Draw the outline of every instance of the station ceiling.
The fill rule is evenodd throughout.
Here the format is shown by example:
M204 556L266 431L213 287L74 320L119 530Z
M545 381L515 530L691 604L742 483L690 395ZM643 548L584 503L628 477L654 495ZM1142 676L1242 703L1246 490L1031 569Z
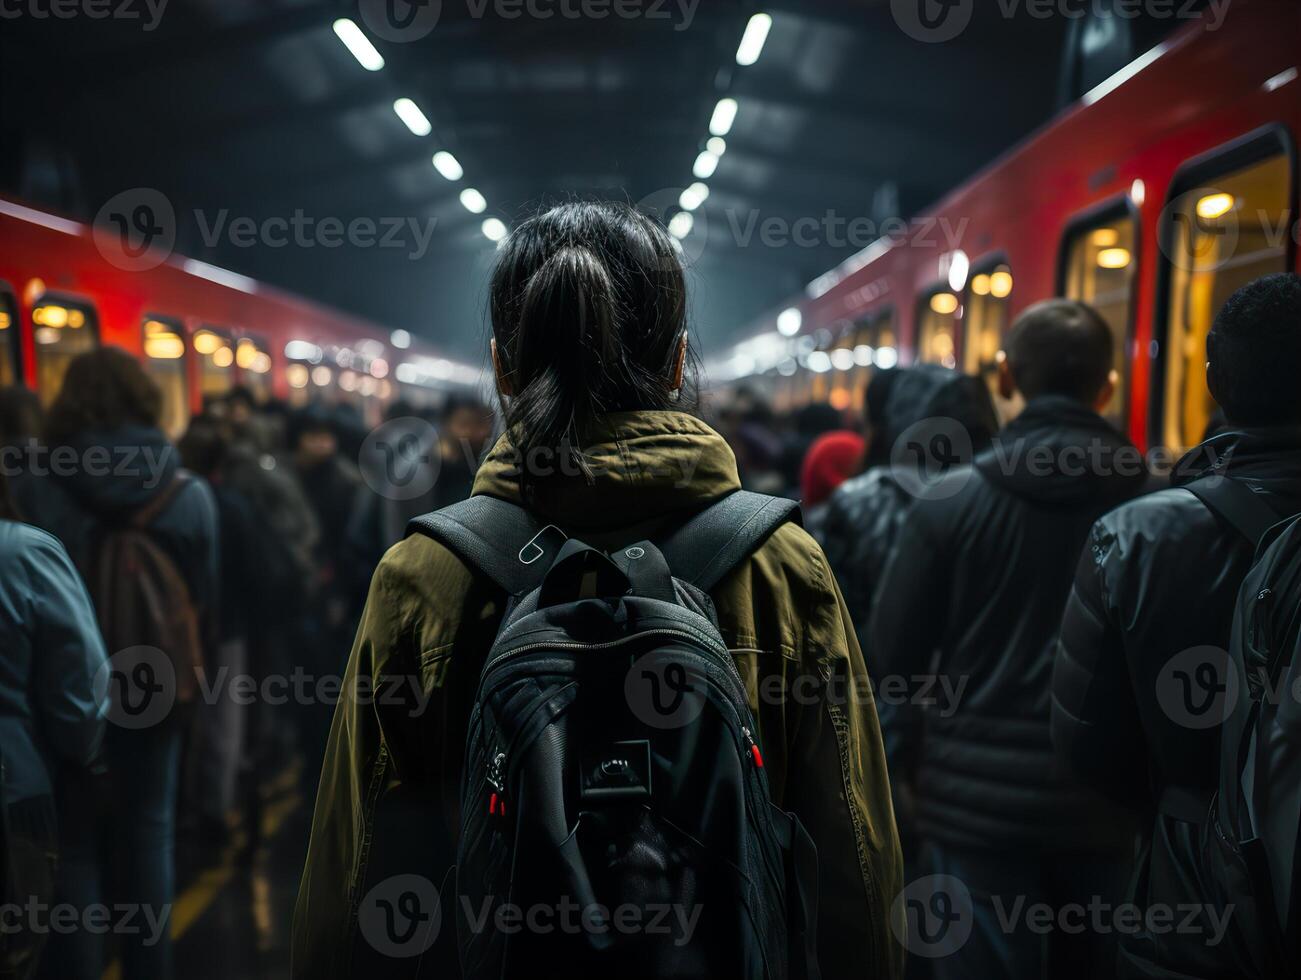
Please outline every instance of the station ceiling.
M177 251L431 338L459 356L472 356L484 344L484 276L494 251L483 224L493 216L509 227L548 202L597 196L640 202L670 219L707 143L718 100L735 98L738 108L683 249L691 261L695 327L707 347L735 338L753 318L861 248L885 219L914 214L1052 115L1067 20L1027 16L1016 3L980 3L970 24L956 39L932 44L900 24L900 1L788 0L427 0L411 8L401 0L8 0L0 30L0 191L87 220L140 187L161 192L173 209ZM755 65L737 65L737 48L753 13L771 14L771 30ZM359 26L385 64L376 71L363 67L335 32L340 17ZM412 99L431 128L419 136L394 111L395 100ZM453 155L464 176L449 181L430 161L437 150ZM461 200L467 186L480 191L486 208L474 215Z

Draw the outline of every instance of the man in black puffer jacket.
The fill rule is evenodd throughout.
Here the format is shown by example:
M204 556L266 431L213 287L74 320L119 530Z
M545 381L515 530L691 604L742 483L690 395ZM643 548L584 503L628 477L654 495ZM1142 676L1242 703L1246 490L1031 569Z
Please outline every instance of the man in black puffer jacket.
M1147 845L1135 874L1134 900L1146 916L1174 909L1174 923L1185 919L1179 908L1202 909L1209 898L1198 877L1198 840L1217 781L1220 734L1213 685L1225 676L1232 619L1240 584L1252 562L1254 544L1184 487L1211 472L1244 483L1280 518L1301 512L1301 399L1296 380L1301 373L1301 278L1289 273L1257 280L1229 298L1207 339L1209 388L1227 415L1228 427L1188 453L1175 469L1174 486L1110 512L1093 527L1064 617L1054 680L1053 739L1058 748L1092 785L1146 813ZM1147 928L1121 938L1120 977L1226 980L1242 975L1222 944L1222 926L1205 910L1184 928Z
M972 924L970 937L933 962L936 978L1112 978L1114 955L1093 937L1072 927L1045 931L1028 922L1024 909L1044 903L1054 911L1095 901L1118 903L1136 826L1130 815L1077 784L1054 758L1049 732L1049 697L1054 645L1076 558L1094 520L1141 491L1148 477L1139 451L1096 413L1113 395L1111 334L1097 312L1075 301L1052 300L1026 310L1009 335L999 381L1003 396L1025 395L1026 409L970 464L917 488L919 497L904 519L877 593L868 644L881 675L938 675L939 703L926 705L914 789L926 871L944 877L946 895L924 898L921 911L945 909ZM910 923L910 947L934 938L926 923Z

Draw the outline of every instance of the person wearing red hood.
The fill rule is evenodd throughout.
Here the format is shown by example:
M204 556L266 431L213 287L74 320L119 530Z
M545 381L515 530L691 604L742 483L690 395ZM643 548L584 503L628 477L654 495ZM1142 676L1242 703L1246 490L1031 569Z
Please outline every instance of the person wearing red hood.
M825 433L813 442L805 456L801 470L801 498L806 529L821 542L820 532L829 499L835 490L860 468L866 448L866 441L858 434L846 429Z

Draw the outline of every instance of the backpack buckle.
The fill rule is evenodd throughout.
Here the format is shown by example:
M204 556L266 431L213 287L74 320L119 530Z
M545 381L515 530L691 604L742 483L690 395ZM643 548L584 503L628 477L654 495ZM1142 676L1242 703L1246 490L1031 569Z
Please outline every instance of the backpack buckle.
M518 558L521 564L528 565L532 564L545 555L547 551L537 541L549 531L556 531L566 542L570 539L557 525L549 524L537 532L519 551Z

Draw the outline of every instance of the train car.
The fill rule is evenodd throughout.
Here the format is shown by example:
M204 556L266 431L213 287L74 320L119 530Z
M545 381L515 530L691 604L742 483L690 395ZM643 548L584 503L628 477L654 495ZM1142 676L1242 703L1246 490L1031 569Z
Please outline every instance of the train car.
M1204 384L1205 339L1215 312L1236 288L1266 273L1298 269L1297 135L1301 130L1301 7L1292 0L1239 0L1217 25L1208 11L1091 89L1045 126L897 233L886 236L809 285L806 295L755 324L756 335L717 364L723 382L767 385L779 409L821 399L844 409L858 409L874 368L933 361L993 379L995 359L1008 326L1020 311L1036 301L1060 294L1097 306L1114 333L1120 384L1107 413L1141 448L1164 447L1170 455L1199 441L1216 407Z
M118 346L140 356L164 393L164 427L177 436L205 401L242 383L263 399L274 397L298 406L314 399L354 404L371 425L378 421L384 405L400 395L418 404L437 400L440 391L478 386L481 370L446 359L402 329L390 330L291 295L241 275L190 258L132 252L108 229L96 228L0 198L0 386L23 382L48 402L56 395L70 359L101 344Z

